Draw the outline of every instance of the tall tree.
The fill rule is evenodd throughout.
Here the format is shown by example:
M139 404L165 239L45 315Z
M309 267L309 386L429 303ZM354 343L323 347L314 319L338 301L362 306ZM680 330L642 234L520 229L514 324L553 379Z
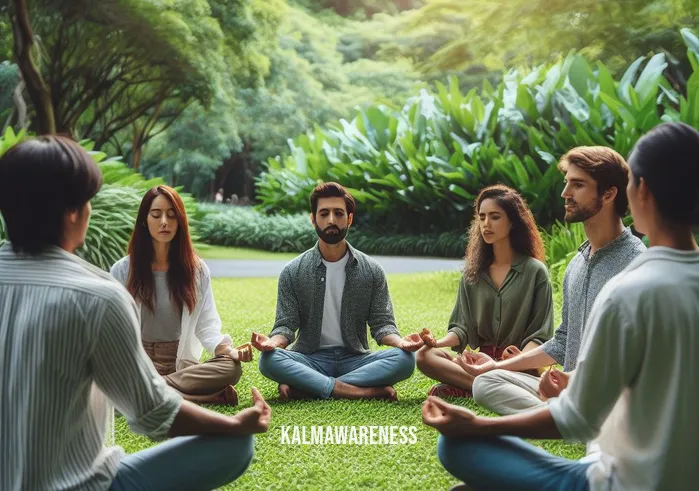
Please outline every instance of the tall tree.
M205 108L209 106L215 93L222 89L232 94L236 82L251 83L265 75L267 68L266 58L249 46L259 42L257 19L251 15L251 4L272 4L271 8L278 7L283 0L264 2L257 0L100 0L36 0L27 5L24 0L12 0L23 7L15 31L21 50L22 72L32 96L32 112L37 128L49 109L53 111L56 131L69 133L78 138L91 138L97 149L108 143L121 148L126 136L134 163L138 167L143 147L150 139L166 130L195 101ZM28 42L35 38L26 36L26 24L19 21L31 17L34 31L41 40L41 58L30 63L28 58L32 53ZM39 80L44 80L43 90Z
M14 41L14 54L31 99L36 111L38 131L43 134L56 134L56 123L49 85L46 83L34 58L35 40L30 20L30 16L26 0L13 0L11 13Z

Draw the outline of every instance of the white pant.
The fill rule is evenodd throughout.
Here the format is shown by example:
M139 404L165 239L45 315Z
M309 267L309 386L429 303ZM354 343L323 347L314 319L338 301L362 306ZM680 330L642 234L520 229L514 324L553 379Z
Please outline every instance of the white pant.
M529 374L498 369L483 374L475 378L472 388L473 398L478 404L500 415L511 415L547 404L539 398L537 391L539 384L540 378Z

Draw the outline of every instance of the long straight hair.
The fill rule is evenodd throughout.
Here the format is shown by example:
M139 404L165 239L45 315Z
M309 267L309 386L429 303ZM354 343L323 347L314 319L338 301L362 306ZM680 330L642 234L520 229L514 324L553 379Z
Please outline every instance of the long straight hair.
M544 246L533 215L526 203L517 191L504 185L495 185L482 189L474 203L474 216L470 228L468 245L466 249L466 267L464 272L467 282L476 283L481 273L486 271L494 259L493 245L486 243L482 236L479 223L479 212L481 203L487 199L493 199L505 212L512 226L509 236L510 243L515 252L532 257L541 261L545 261Z
M154 310L154 276L152 270L152 264L155 256L153 241L148 228L147 219L152 203L157 196L164 195L173 206L178 224L176 235L170 243L168 254L168 263L167 282L171 299L180 313L185 305L191 313L196 303L196 273L199 267L199 259L194 253L190 235L187 217L183 202L176 190L168 186L162 185L149 189L143 198L139 208L135 227L128 246L128 254L130 258L130 267L127 282L127 289L135 299L140 301L152 311Z

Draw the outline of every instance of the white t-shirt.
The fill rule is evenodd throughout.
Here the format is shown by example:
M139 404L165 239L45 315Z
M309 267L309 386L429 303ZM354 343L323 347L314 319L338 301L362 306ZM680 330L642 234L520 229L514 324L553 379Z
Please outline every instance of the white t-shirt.
M638 257L621 273L610 280L595 300L584 334L575 376L559 397L548 401L552 417L564 438L586 442L596 438L601 450L600 459L589 467L587 475L591 491L654 490L695 490L699 481L699 391L696 384L699 379L699 252L685 252L663 247L653 247Z
M350 256L347 252L339 261L333 262L329 262L323 259L322 261L326 268L324 305L321 331L320 348L341 347L345 346L342 336L340 320L341 316L342 300L346 276L345 267Z

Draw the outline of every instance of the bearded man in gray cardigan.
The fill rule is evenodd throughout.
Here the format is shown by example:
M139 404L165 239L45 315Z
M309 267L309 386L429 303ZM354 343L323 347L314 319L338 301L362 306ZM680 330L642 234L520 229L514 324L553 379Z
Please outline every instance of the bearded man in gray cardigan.
M311 194L311 220L319 237L318 243L285 266L279 278L276 318L270 337L253 332L251 343L262 352L258 365L262 374L278 383L281 399L318 398L372 399L377 398L393 400L397 398L393 385L410 377L415 367L415 352L424 344L416 333L402 339L396 326L384 271L378 263L349 244L345 238L354 216L355 201L347 190L338 183L320 184ZM392 346L388 349L370 352L367 340L367 325L377 344Z

